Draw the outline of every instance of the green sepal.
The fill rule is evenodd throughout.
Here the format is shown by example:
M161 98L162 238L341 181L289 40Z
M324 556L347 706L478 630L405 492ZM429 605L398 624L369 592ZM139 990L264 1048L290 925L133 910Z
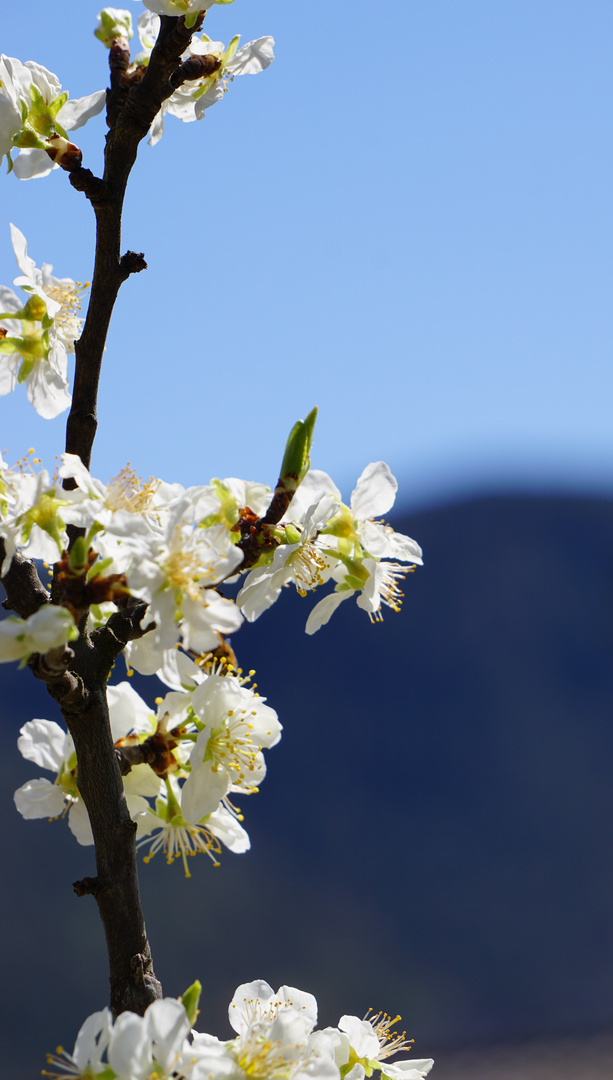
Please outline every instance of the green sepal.
M285 532L284 542L288 544L295 544L301 541L302 533L290 523L285 526L284 532Z
M15 339L8 337L0 338L0 354L13 354L19 351L18 346L20 339Z
M61 553L64 546L62 533L59 528L58 507L69 505L65 501L57 499L55 492L51 491L42 493L36 505L19 517L18 522L21 528L22 540L24 544L29 540L34 524L49 535L57 545Z
M185 15L185 25L188 30L196 23L199 12L193 12Z
M339 509L337 513L320 532L325 535L332 535L345 540L353 539L355 535L354 520L350 508L344 504L340 504Z
M221 73L222 69L218 69L218 71L209 76L202 81L197 90L193 92L192 97L194 101L205 95L211 87L217 82Z
M28 124L21 132L14 135L12 140L15 147L19 149L24 148L47 149L47 141L43 138Z
M41 322L47 313L47 309L45 301L38 294L32 294L29 298L23 310L24 314L22 318L32 322Z
M352 590L357 591L361 591L365 585L364 581L357 577L349 574L345 580L347 584Z
M54 119L56 118L59 112L69 99L69 95L68 91L64 91L49 105L49 110Z
M62 137L70 143L71 140L66 130L61 126L57 120L55 122L55 134Z
M205 94L223 75L226 65L236 53L240 39L240 35L235 35L223 53L219 54L221 63L219 69L211 75L203 79L198 88L192 95L193 100L197 100ZM206 35L203 35L203 41Z
M22 385L32 373L36 360L35 358L30 356L31 357L24 357L17 376L17 381L18 385ZM5 342L10 340L8 339L4 339ZM19 352L18 348L16 351Z
M88 582L105 571L106 571L113 561L112 557L108 557L107 559L101 560L97 560L90 568L87 574L87 580Z
M100 522L95 521L90 528L86 536L85 541L89 549L94 539L97 534L104 531L104 526L99 523Z
M180 999L186 1011L191 1027L195 1024L199 1011L198 1006L202 989L202 984L197 980L182 994Z
M56 132L56 117L63 106L67 101L69 96L67 91L62 92L53 102L47 104L41 92L33 82L30 87L30 94L31 104L27 116L27 125L31 130L44 137L50 137Z
M343 554L340 550L335 553L345 567L348 572L345 580L352 582L351 587L355 589L362 589L370 576L368 571L363 565L363 560L359 559L355 559Z
M69 554L69 564L72 569L78 572L83 570L86 565L87 561L88 546L84 537L78 536L75 540Z
M0 319L14 319L25 320L31 322L41 322L46 313L46 303L39 297L36 295L30 297L24 307L13 312L0 313ZM23 291L30 291L27 287Z
M227 62L232 59L236 52L240 41L240 35L235 35L231 40L227 48L223 54L222 58L224 67Z

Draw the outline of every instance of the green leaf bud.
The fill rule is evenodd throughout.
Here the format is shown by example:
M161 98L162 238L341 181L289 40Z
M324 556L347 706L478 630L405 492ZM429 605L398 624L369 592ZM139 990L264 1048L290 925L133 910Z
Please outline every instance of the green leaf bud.
M105 8L99 15L99 23L93 34L109 49L114 39L123 37L129 40L133 37L132 18L131 13L126 10L111 8Z
M202 988L201 984L197 979L181 996L181 1000L187 1014L191 1028L195 1024L199 1010L198 1006Z
M317 406L308 415L304 421L298 421L293 427L286 444L280 477L283 480L290 476L298 478L296 482L300 483L310 468L310 453L314 426L317 413Z

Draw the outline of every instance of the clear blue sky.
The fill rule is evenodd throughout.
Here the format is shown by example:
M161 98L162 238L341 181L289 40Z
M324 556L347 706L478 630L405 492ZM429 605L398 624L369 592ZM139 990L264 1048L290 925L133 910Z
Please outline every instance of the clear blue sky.
M302 5L293 0L238 0L208 13L205 27L212 38L275 36L277 61L260 76L238 78L202 123L185 125L169 118L163 140L154 150L143 144L127 198L123 247L145 252L150 269L122 287L105 359L93 471L106 480L130 460L139 473L192 483L232 474L274 483L285 436L295 419L320 405L313 464L329 470L347 495L365 463L384 457L401 480L405 506L485 487L546 483L613 492L611 261L611 131L613 6L604 0L400 0ZM0 281L10 285L15 273L7 221L23 229L36 262L51 261L57 273L85 280L91 275L94 215L58 170L46 179L24 183L2 175ZM7 54L45 63L76 97L106 85L106 51L92 36L100 4L87 0L31 1L24 10L10 4L3 16L2 48ZM43 421L27 406L24 392L0 400L0 442L12 461L31 444L50 462L63 447L64 420ZM78 133L88 167L100 170L103 117Z

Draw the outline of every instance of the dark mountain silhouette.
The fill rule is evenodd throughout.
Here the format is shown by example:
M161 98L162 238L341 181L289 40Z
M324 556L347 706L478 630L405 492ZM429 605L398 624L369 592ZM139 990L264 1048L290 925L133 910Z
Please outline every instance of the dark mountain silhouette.
M406 578L404 611L373 626L351 600L311 639L302 630L313 601L290 592L234 641L244 668L256 667L258 688L277 710L285 728L282 743L267 754L269 773L259 795L241 801L254 850L243 856L225 855L219 870L203 858L191 860L192 879L157 859L142 871L142 891L157 971L168 994L177 994L197 976L205 985L200 1026L227 1037L226 1005L237 983L258 977L307 989L319 998L321 1023L335 1023L342 1012L364 1013L369 1006L401 1013L418 1055L439 1057L435 1075L445 1080L445 1052L455 1046L607 1029L613 1008L613 502L589 498L491 496L442 507L393 523L423 543L426 566ZM70 882L94 871L92 849L79 848L63 822L23 822L12 806L12 790L39 771L18 756L14 742L21 724L35 716L57 718L54 704L28 674L3 666L2 766L3 1064L12 1080L31 1080L44 1065L44 1053L60 1041L70 1048L82 1019L107 999L106 959L93 900L74 897ZM134 686L153 700L148 681L135 678Z

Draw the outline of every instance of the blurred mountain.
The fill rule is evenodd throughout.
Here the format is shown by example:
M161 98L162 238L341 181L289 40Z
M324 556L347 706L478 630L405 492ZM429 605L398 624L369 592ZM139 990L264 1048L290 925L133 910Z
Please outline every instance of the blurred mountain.
M238 983L258 977L307 989L318 997L321 1023L335 1023L343 1012L363 1014L369 1006L401 1014L418 1056L435 1056L438 1080L452 1079L444 1064L460 1047L536 1037L587 1036L609 1027L613 1008L613 502L589 498L491 496L445 506L392 522L422 543L426 565L407 577L403 612L375 625L349 600L313 638L303 632L312 601L288 589L277 605L233 641L244 669L256 668L258 688L276 708L285 727L282 742L267 755L270 772L258 796L239 800L254 849L244 856L225 855L218 870L205 857L190 860L191 880L158 858L142 869L142 892L157 973L169 994L177 994L197 976L206 987L199 1026L229 1038L225 1007ZM35 716L59 718L42 684L5 664L0 766L3 774L2 907L4 975L0 1016L4 1066L13 1080L32 1080L58 1041L69 1047L84 1017L107 1002L107 981L103 939L93 900L72 895L71 881L94 872L93 851L76 845L64 822L23 822L12 806L12 791L39 771L19 757L14 742L21 724ZM135 675L134 685L150 702L159 691Z

